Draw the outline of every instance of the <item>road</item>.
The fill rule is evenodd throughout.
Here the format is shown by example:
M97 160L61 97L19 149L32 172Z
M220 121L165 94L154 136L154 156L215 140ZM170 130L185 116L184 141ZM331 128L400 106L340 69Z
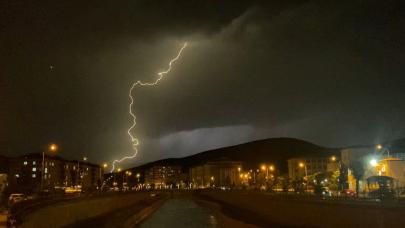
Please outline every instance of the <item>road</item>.
M1 208L0 211L0 228L4 228L7 227L7 211L1 211Z
M198 228L199 227L219 227L217 219L214 214L210 209L204 208L197 204L191 200L186 198L174 198L166 201L161 208L160 208L141 224L140 227L145 228L154 227L183 227L187 228L192 227Z

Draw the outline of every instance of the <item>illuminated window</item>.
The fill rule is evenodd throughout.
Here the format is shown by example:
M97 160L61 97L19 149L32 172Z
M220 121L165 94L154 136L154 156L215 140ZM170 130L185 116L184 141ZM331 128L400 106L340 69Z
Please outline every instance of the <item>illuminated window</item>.
M15 177L18 178L20 177L19 174L15 174Z
M51 166L54 166L54 162L53 163L52 161Z
M33 167L32 170L34 173L36 171L36 167Z
M34 174L36 173L32 174L32 178L36 178L36 174Z
M45 167L45 173L49 172L48 171L47 167L46 169Z
M29 163L26 161L24 161L23 164L26 165Z
M36 161L33 161L32 164L35 165L36 165Z

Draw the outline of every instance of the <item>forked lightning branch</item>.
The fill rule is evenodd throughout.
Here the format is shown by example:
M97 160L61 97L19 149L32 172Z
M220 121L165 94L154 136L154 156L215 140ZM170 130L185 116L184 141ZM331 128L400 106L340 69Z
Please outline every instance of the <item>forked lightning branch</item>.
M180 58L183 51L187 46L187 42L185 42L182 46L178 52L178 54L169 62L169 66L167 70L157 73L158 77L155 81L151 82L145 82L137 81L133 83L129 91L128 95L130 99L129 110L129 115L131 116L132 120L132 124L128 130L127 132L130 138L131 142L134 151L131 155L125 156L120 159L114 160L112 163L112 167L111 171L112 173L115 169L115 165L124 161L128 159L132 159L136 157L138 152L138 150L139 140L131 133L133 129L136 125L136 117L133 111L134 97L133 99L132 93L135 87L140 86L156 86L171 70L174 63Z

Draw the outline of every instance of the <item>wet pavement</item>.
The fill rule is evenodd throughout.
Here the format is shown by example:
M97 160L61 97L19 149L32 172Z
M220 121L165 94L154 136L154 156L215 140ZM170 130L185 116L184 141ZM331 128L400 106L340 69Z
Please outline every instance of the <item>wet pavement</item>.
M156 227L197 227L220 227L217 220L209 209L200 206L191 200L182 198L178 199L173 199L167 200L161 208L160 208L139 226L143 228Z

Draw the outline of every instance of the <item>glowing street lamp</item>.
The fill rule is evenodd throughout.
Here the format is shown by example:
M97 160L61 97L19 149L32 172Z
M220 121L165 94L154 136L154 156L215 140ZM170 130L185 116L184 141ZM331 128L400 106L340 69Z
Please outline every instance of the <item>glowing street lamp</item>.
M332 156L330 159L332 162L333 160L333 162L337 160L336 156Z
M381 144L377 144L376 148L377 150L381 150L383 148Z
M106 163L104 163L103 166L104 169L108 167L108 164Z
M370 161L370 165L374 167L375 167L379 164L378 163L376 159L371 159Z
M52 143L50 145L49 143L48 150L51 152L56 152L58 150L58 146L56 144Z

